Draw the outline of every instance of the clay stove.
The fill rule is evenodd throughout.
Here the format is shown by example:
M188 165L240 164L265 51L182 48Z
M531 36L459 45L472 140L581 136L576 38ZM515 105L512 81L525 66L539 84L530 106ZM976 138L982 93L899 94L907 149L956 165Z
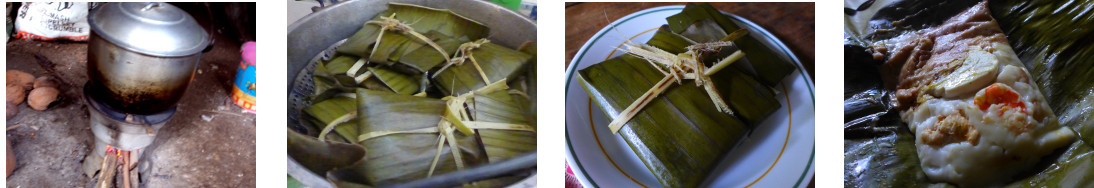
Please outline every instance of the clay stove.
M139 171L147 171L150 165L138 162L146 147L153 143L159 131L176 112L176 104L181 98L193 77L202 51L210 44L209 35L189 14L174 6L166 3L106 3L89 12L88 21L91 31L88 41L88 61L87 72L89 80L84 87L84 101L88 106L91 130L95 138L94 149L84 160L84 170L90 178L98 172L96 187L112 187L115 181L115 175L120 176L123 181L118 187L129 187L140 178L133 169L139 165Z

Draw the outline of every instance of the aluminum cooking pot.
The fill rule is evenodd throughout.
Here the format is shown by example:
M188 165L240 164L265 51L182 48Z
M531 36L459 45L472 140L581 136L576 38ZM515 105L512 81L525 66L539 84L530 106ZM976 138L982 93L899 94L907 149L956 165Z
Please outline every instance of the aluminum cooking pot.
M91 30L88 49L88 74L90 87L87 94L93 99L104 103L113 109L132 114L152 114L170 109L178 102L192 79L200 58L201 52L209 43L210 36L189 14L175 6L165 3L130 3L108 3L100 6L91 11L88 20Z

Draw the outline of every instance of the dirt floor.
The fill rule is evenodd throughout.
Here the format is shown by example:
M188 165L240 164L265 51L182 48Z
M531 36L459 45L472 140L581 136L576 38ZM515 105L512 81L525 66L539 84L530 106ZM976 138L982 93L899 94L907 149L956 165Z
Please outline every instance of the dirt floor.
M240 57L238 40L224 33L223 27L217 27L215 47L202 55L198 72L178 105L178 111L157 134L157 138L152 145L144 149L145 153L140 162L151 164L150 173L141 174L141 187L255 187L255 115L244 111L230 101L229 96ZM93 137L90 130L88 108L82 100L82 87L87 81L86 71L87 43L25 41L14 39L7 43L7 70L17 69L37 76L48 75L61 79L61 99L45 111L37 111L28 107L25 102L18 107L18 115L7 120L8 130L6 134L14 149L17 161L16 169L7 180L7 187L91 187L95 180L84 175L82 165L85 155L90 152L93 144Z

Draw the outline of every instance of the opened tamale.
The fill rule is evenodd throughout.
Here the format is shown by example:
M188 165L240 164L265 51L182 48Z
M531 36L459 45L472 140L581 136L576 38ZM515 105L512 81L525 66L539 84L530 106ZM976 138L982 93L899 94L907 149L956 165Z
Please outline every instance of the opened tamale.
M729 33L743 28L732 21L729 16L722 13L709 4L705 3L696 4L692 3L685 6L681 13L668 17L668 25L672 32L680 34L697 42L707 42L718 39L725 36ZM789 62L780 57L776 54L774 49L769 48L753 37L743 37L735 43L745 53L749 55L746 58L748 63L754 68L759 81L770 87L772 87L779 83L784 77L794 71L794 66Z
M1062 125L1070 127L1081 136L1073 143L1042 159L1036 167L996 186L1005 187L1082 187L1094 184L1094 152L1090 128L1094 125L1094 113L1090 113L1094 98L1094 81L1094 64L1089 63L1094 57L1094 46L1088 43L1094 36L1090 35L1091 27L1075 27L1094 24L1094 12L1088 11L1094 2L1080 1L1033 0L1029 1L988 1L991 12L1031 76L1030 80L1035 81L1040 88ZM927 0L923 1L896 1L891 3L853 4L851 8L861 5L862 10L846 15L848 19L844 43L844 65L845 78L860 77L859 79L848 79L843 82L849 89L844 90L845 108L857 112L845 115L844 142L844 187L955 187L926 178L920 166L915 147L916 138L888 103L892 88L885 88L878 73L880 63L868 50L871 43L903 33L937 25L954 15L980 2L977 1L957 1ZM861 104L877 104L873 107L865 107ZM852 19L856 17L864 17L869 19Z

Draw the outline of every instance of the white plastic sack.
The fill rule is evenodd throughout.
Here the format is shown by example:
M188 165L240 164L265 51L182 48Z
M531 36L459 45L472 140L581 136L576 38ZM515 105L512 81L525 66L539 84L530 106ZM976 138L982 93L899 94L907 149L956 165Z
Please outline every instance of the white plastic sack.
M87 19L89 8L87 2L25 2L18 11L15 23L15 28L17 31L16 38L32 40L61 40L86 41L90 31L89 25Z

